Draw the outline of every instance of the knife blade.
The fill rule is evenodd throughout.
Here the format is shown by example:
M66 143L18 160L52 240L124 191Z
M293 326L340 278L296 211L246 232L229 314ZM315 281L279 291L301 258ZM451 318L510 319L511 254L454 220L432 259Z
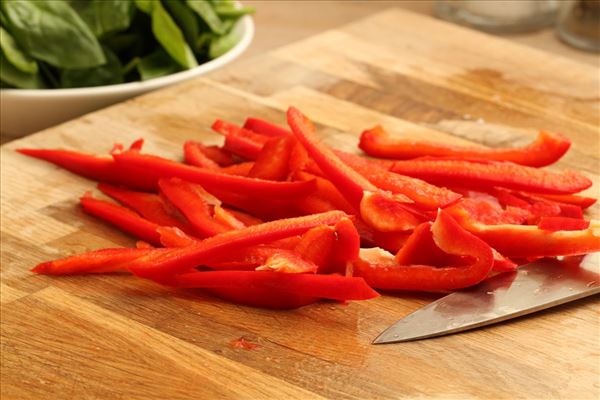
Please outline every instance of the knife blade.
M452 293L425 306L395 323L383 332L372 343L381 344L410 341L429 338L461 332L514 318L600 293L600 253L594 253L581 258L567 257L561 260L540 260L522 267L515 272L501 274L487 280L472 288Z

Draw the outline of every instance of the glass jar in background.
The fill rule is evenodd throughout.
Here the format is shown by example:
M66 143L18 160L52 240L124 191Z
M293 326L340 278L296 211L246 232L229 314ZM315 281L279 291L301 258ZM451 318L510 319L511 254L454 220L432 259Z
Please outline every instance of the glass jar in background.
M600 52L600 0L569 0L561 2L557 27L558 36L568 44L581 49L589 51Z
M436 0L434 11L437 16L446 20L492 33L513 33L530 31L553 25L556 20L559 2L555 0Z

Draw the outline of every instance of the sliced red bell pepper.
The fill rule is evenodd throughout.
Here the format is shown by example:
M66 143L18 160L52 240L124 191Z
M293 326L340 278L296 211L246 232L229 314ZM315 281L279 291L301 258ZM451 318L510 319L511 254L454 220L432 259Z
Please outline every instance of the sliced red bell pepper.
M242 163L233 164L227 167L223 167L218 170L222 173L232 175L248 177L250 172L254 166L254 162L240 162Z
M214 221L220 224L229 228L228 230L236 229L240 229L246 227L246 224L240 220L232 213L228 210L223 207L219 204L216 204L213 209L213 217Z
M551 216L558 216L583 219L583 210L579 205L567 203L564 203L547 198L547 197L534 194L524 193L522 192L518 194L528 200L532 205L532 207L546 211L535 214L540 217ZM539 217L535 222L539 222Z
M156 188L156 180L144 174L144 170L134 167L117 166L112 156L108 155L98 156L74 151L64 150L36 149L18 149L17 151L23 154L50 162L78 175L97 181L121 185L140 190L152 190Z
M291 132L284 128L262 119L249 117L246 120L243 128L254 132L263 135L271 137L275 137L292 136Z
M103 273L125 271L127 270L127 264L139 257L154 254L158 254L165 249L143 248L108 248L79 254L65 258L39 264L32 271L39 274L54 275L65 275L95 273Z
M235 164L235 161L231 153L219 146L215 145L205 146L199 143L198 144L197 148L205 155L216 163L221 167L226 167Z
M142 148L144 143L144 139L141 138L136 140L129 146L129 151L141 151ZM120 143L115 143L109 154L113 154L120 153L124 151L124 146Z
M304 171L296 171L292 176L295 181L315 181L315 190L309 196L305 196L298 199L300 209L308 213L315 213L333 210L341 210L349 214L355 213L354 209L342 195L336 187L328 180Z
M570 140L560 134L540 131L535 141L521 148L488 148L463 146L432 142L425 140L414 140L391 136L379 125L371 129L365 130L361 135L359 147L367 154L378 157L394 159L410 159L427 156L442 157L471 158L500 161L509 161L517 164L535 167L542 167L558 161L567 151L571 144Z
M208 271L204 272L190 273L176 276L172 286L183 288L234 288L241 292L248 288L259 288L271 291L275 294L288 292L308 297L338 300L366 300L380 296L374 290L370 288L362 278L339 276L341 275L294 274L265 271Z
M133 191L119 188L108 184L101 183L97 186L100 191L138 213L144 218L152 222L162 226L174 226L186 232L190 233L192 228L184 221L175 217L168 212L167 206L162 198L158 195L150 193Z
M577 218L563 217L542 217L537 228L549 231L561 231L583 230L588 228L591 222L581 219Z
M138 238L157 246L161 246L160 236L156 229L161 226L151 222L132 211L122 206L101 200L95 199L88 194L80 198L80 202L83 208L86 212L112 224L116 226L123 231L133 235Z
M387 232L373 231L371 239L367 241L374 245L387 251L395 253L399 251L405 244L413 231L393 232ZM365 234L361 231L361 237L365 239Z
M208 190L215 189L222 189L237 192L250 192L256 197L292 198L310 193L314 188L314 182L278 182L225 174L218 171L208 170L187 165L155 156L127 152L114 156L117 165L126 168L136 168L143 171L144 175L156 179L177 177L190 182L200 184Z
M224 207L223 208L223 209L240 221L246 226L250 226L260 224L264 222L264 221L258 218L239 210L235 210L230 208Z
M341 152L336 152L340 159L366 178L373 184L380 189L389 191L396 194L403 194L415 202L415 205L428 209L435 209L448 206L461 198L461 195L448 189L430 184L422 180L402 175L388 171L364 158L359 156Z
M136 241L135 247L139 249L148 249L155 248L154 246L147 242L141 240L137 240L139 241Z
M240 192L236 193L231 190L220 190L211 188L211 192L225 204L248 213L262 220L272 220L297 216L302 214L296 205L297 200L289 197L280 199L276 198L257 198L253 192ZM311 197L310 195L301 197Z
M341 192L356 210L360 210L360 202L363 196L364 190L376 192L377 188L365 178L347 165L337 157L332 150L320 142L316 137L316 132L313 124L300 111L293 107L290 107L287 112L288 123L297 139L305 148L309 154L326 176Z
M269 138L225 121L217 119L212 126L213 130L225 136L225 140L224 149L225 149L243 158L250 160L255 160L266 142Z
M287 250L279 250L266 259L264 264L257 268L256 271L270 271L284 273L314 273L318 270L318 266L314 262L302 258L298 253Z
M455 204L446 209L451 215L467 213L472 221L493 225L502 224L523 224L533 217L530 208L526 209L516 207L508 206L504 209L489 202L481 199L471 198L464 198Z
M181 230L175 227L168 227L162 226L157 228L157 232L158 232L160 236L160 240L161 244L165 247L184 247L192 245L198 243L199 239L196 238L187 234Z
M441 159L416 159L418 160L396 161L390 169L394 172L422 179L432 183L457 185L480 188L487 188L498 186L512 189L551 194L574 193L588 188L592 183L588 178L574 171L566 171L559 173L528 167L506 162Z
M186 271L214 257L237 248L272 242L276 240L301 234L314 227L321 225L330 225L335 224L347 216L344 212L337 211L301 217L278 220L227 232L208 238L194 245L183 248L171 249L169 253L159 258L142 258L138 259L130 265L130 270L137 275L158 280L165 279L174 274Z
M472 261L468 264L461 266L436 267L425 265L412 265L408 266L371 264L360 260L354 263L354 274L364 277L368 284L374 288L404 290L415 290L434 291L458 289L474 285L486 278L491 270L493 263L493 254L490 246L462 228L450 215L441 210L431 228L434 242L443 252L453 255L467 257Z
M420 218L415 214L414 210L409 209L406 204L402 204L406 198L399 198L400 195L394 195L384 192L373 192L365 191L360 204L360 213L361 217L366 224L381 232L397 232L413 229L427 218Z
M349 267L352 263L358 259L361 239L358 231L353 221L349 218L345 218L335 224L336 240L333 247L331 265L329 272L337 272L347 274L350 272Z
M302 239L294 249L303 259L309 261L318 267L317 273L328 273L331 266L334 247L336 240L336 233L335 228L328 226L320 226L311 229L302 235Z
M184 144L184 157L185 163L191 165L204 168L213 169L218 169L220 165L206 155L201 149L203 145L197 142L193 141L186 141Z
M509 224L497 225L486 225L472 221L467 214L456 213L452 215L458 219L463 227L483 240L507 258L520 257L524 258L533 257L547 257L577 255L600 251L600 232L599 223L591 220L589 229L574 231L563 231L553 232L529 225L513 225Z
M271 138L267 141L262 148L253 166L247 176L262 179L280 181L285 180L289 173L289 163L290 155L293 149L295 142L291 135Z
M208 237L231 230L232 228L227 225L215 221L213 217L213 207L221 202L210 194L205 191L201 186L184 181L178 178L172 178L159 180L159 187L163 195L186 217L193 229L196 235L201 238Z
M541 194L525 193L526 195L544 198L548 200L554 201L559 203L570 204L578 206L582 208L582 209L586 209L593 205L598 200L593 198L576 195L557 195Z

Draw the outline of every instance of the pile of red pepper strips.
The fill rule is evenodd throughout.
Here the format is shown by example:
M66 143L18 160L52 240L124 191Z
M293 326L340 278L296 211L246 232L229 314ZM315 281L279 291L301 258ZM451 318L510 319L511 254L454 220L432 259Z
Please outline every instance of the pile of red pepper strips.
M378 126L362 133L359 147L374 159L331 149L318 140L313 124L298 110L292 107L287 111L289 130L257 118L249 118L243 127L218 119L211 128L225 137L224 146L207 146L190 140L184 144L184 164L141 152L143 140L136 141L127 150L117 143L109 155L93 155L64 150L18 149L23 154L48 161L80 175L100 182L97 189L120 204L98 199L87 193L80 199L83 210L140 239L136 247L98 250L38 265L33 272L54 275L125 271L173 287L206 289L218 296L237 303L268 308L296 308L325 298L340 301L369 299L379 295L373 289L444 291L472 286L497 273L515 270L520 265L542 257L579 255L600 250L600 237L581 212L597 200L573 194L591 186L591 181L577 172L553 172L537 168L556 162L568 149L571 142L563 136L542 131L535 141L524 148L494 149L455 146L393 137Z

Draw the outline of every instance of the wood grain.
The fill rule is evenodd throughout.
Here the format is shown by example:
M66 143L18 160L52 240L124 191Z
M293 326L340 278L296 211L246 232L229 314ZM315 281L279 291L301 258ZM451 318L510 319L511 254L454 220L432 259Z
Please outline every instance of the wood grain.
M562 130L574 141L572 152L553 169L578 168L597 183L588 193L598 196L600 162L599 83L596 69L427 18L392 10L289 46L205 78L134 99L1 147L1 399L68 398L369 398L430 397L453 398L598 398L600 394L600 316L597 299L590 299L484 329L458 335L398 345L371 346L371 340L394 321L434 299L436 295L394 294L346 305L324 302L288 312L270 311L228 304L199 291L176 291L125 275L81 276L54 278L30 274L29 269L41 261L91 249L132 244L134 240L80 212L76 197L94 187L91 182L14 152L17 147L61 147L106 153L115 141L126 143L144 135L148 151L180 159L183 140L193 138L217 144L220 138L208 129L215 117L239 121L251 115L283 122L283 111L293 103L317 122L324 140L337 147L354 150L360 130L377 122L402 135L493 146L525 144L541 128ZM241 336L261 346L253 351L232 348L229 343ZM594 206L588 216L599 217L599 207Z

